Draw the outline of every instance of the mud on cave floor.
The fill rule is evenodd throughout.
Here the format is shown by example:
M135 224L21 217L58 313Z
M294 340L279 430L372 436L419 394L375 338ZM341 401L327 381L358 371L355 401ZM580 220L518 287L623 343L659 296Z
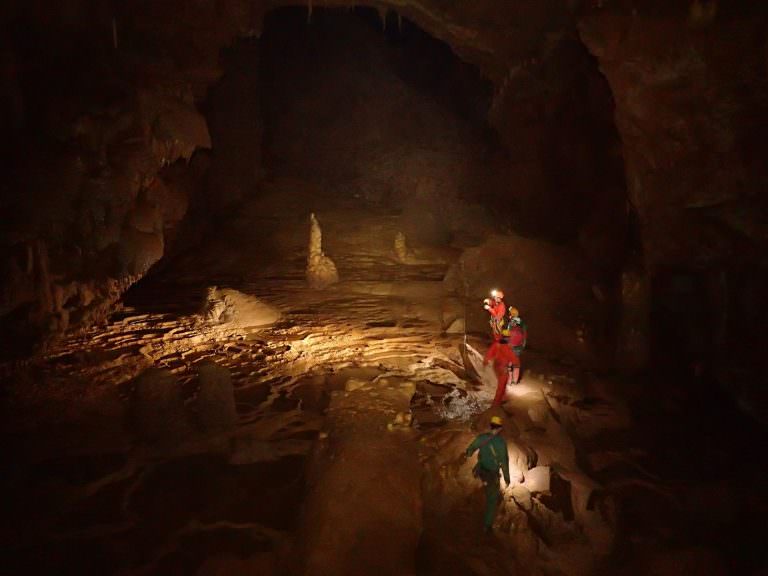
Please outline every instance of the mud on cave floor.
M286 573L309 566L309 573L355 574L373 558L381 573L458 574L593 574L612 547L615 523L609 498L594 505L605 487L597 479L602 472L644 457L632 438L615 439L629 429L629 414L608 383L586 375L577 367L534 352L526 353L524 378L502 410L514 474L525 472L524 481L506 491L494 537L481 535L482 494L462 453L478 430L486 426L494 382L477 383L471 376L477 368L462 351L463 336L442 333L439 304L443 294L442 276L458 248L423 251L418 264L401 265L391 252L399 217L374 207L307 197L304 206L317 212L325 233L325 250L336 260L342 282L328 290L310 291L304 283L306 221L274 194L252 201L199 252L161 269L134 288L107 322L65 339L7 381L4 405L8 445L4 491L12 505L3 532L3 564L23 573L146 574ZM282 317L267 328L244 321L210 325L199 315L207 288L216 285L274 306ZM197 368L207 359L226 369L234 396L235 415L200 400L204 387ZM137 388L163 389L160 440L143 436ZM488 343L472 335L470 344L483 351ZM364 440L376 458L359 449Z

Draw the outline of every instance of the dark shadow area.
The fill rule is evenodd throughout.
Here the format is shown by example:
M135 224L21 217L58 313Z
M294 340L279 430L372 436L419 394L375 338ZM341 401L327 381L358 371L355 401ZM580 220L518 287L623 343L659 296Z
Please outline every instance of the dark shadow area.
M492 187L502 186L498 160L504 153L486 120L491 88L474 67L461 62L445 44L434 39L404 18L400 27L391 17L384 31L376 10L359 8L352 11L314 9L310 22L303 8L286 8L273 11L266 18L260 57L264 126L264 161L269 178L286 176L307 180L339 199L360 200L402 213L406 220L406 235L416 241L443 244L451 240L455 230L470 225L462 200L477 201Z

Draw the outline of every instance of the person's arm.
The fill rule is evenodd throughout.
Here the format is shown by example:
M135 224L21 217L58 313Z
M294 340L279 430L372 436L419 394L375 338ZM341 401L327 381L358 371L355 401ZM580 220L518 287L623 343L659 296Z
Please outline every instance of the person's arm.
M478 449L479 445L479 441L480 437L478 435L472 442L468 447L466 450L466 456L468 457L470 456Z
M500 443L501 449L500 448L501 455L501 462L500 462L504 479L507 485L511 484L510 483L509 460L506 441L502 438Z

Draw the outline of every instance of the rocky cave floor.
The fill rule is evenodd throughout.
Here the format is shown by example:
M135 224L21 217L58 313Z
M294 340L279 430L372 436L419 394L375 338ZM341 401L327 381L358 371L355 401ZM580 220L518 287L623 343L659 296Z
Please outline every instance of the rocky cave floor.
M16 370L5 385L6 459L3 492L10 500L3 529L3 564L10 574L283 574L307 565L330 574L376 573L483 574L721 574L725 568L719 537L735 516L733 498L723 498L726 479L664 478L612 381L535 348L524 355L524 378L500 411L487 411L495 385L485 372L477 382L475 349L483 353L488 343L483 334L462 335L445 333L440 308L445 270L462 245L423 251L408 265L395 260L393 246L399 216L354 201L330 203L316 190L297 200L296 190L308 185L287 180L273 183L266 194L246 204L220 234L193 254L160 268L134 288L108 321L58 343L41 359ZM503 415L514 475L525 479L506 491L493 536L481 534L482 493L461 453L492 413ZM316 211L324 232L324 249L337 263L342 282L326 290L308 290L304 277L308 209ZM236 304L230 318L212 324L200 313L212 285L231 296ZM262 328L256 299L277 309L281 318ZM227 410L230 381L237 413Z

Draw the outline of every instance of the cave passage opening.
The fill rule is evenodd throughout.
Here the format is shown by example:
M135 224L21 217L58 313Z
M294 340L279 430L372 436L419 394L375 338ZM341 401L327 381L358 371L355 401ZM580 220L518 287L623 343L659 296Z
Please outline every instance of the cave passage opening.
M403 232L412 241L446 245L455 233L478 227L479 223L496 220L494 212L483 209L476 201L489 193L500 197L506 152L487 120L493 86L472 66L459 60L445 44L435 39L407 20L390 13L383 21L376 10L360 7L352 9L314 9L310 19L305 8L280 8L267 13L261 38L241 40L224 54L226 74L211 94L207 107L214 154L211 182L212 194L234 195L251 194L262 181L293 179L309 184L315 195L328 194L328 201L356 201L403 216ZM284 201L302 204L302 199L287 197Z

